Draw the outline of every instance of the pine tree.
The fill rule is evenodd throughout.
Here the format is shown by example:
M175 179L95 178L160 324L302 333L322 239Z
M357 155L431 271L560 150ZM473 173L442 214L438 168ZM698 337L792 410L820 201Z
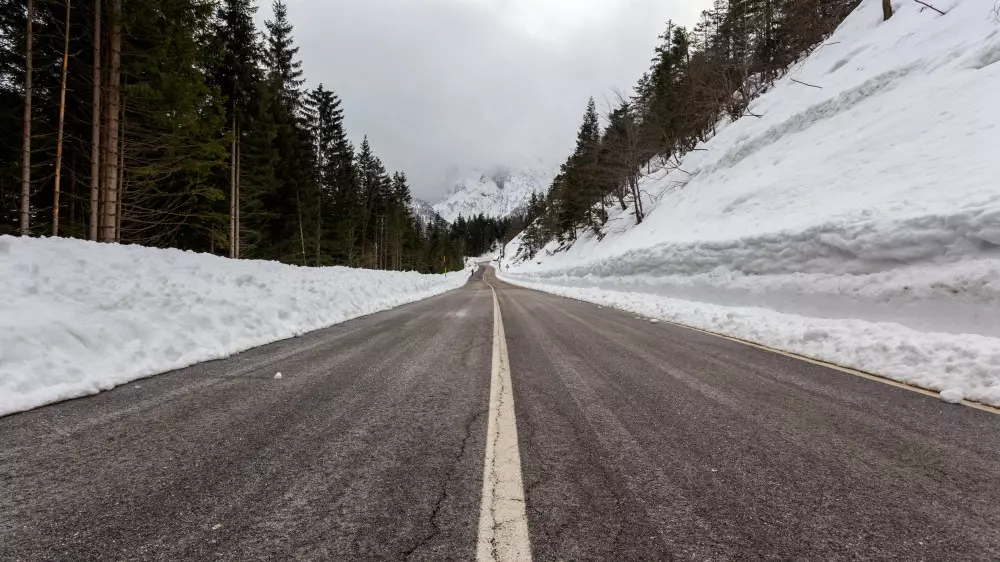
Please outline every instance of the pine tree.
M319 200L323 210L316 209L316 219L323 224L317 226L315 235L318 247L321 243L326 250L322 261L346 266L353 263L359 197L357 187L353 148L345 133L340 99L334 92L326 89L321 85L306 94L302 113L306 119L313 143L317 167L314 174L319 184Z
M379 268L382 249L382 237L391 181L382 162L373 152L366 136L362 143L357 162L360 194L361 198L360 244L362 261L365 267Z
M240 186L237 178L241 176L237 156L240 152L240 142L244 134L240 132L248 116L260 112L259 85L262 79L260 70L261 50L252 18L257 8L248 0L225 0L220 6L217 14L216 35L224 54L215 72L214 81L225 99L226 120L229 125L230 144L229 155L229 225L227 241L230 257L239 257L239 241L242 228L239 218L241 207Z
M224 100L209 72L216 67L221 54L215 49L212 6L197 0L156 0L136 5L122 13L123 28L129 31L122 39L122 66L122 145L124 168L119 178L107 174L105 181L122 184L121 207L107 209L106 215L121 215L117 236L124 242L211 249L214 239L224 239L226 214L220 211L220 204L226 201L225 189L213 181L217 170L225 166L227 146Z
M287 17L287 4L282 0L275 0L272 5L273 13L273 20L266 22L268 49L268 64L271 75L271 79L280 94L280 102L290 111L298 111L301 106L301 87L305 81L302 77L301 61L296 58L299 48L293 45L292 26Z
M273 188L267 195L267 206L272 210L272 219L267 227L267 234L272 246L271 257L305 265L308 261L305 232L314 232L314 209L319 203L318 179L315 174L315 156L312 139L303 113L301 85L305 82L302 78L301 62L295 59L299 48L293 45L292 27L287 18L287 6L279 0L273 4L274 19L266 22L267 34L266 57L269 69L267 80L271 98L271 118L275 128L274 145L277 153Z
M338 264L348 264L350 251L344 244L345 229L349 231L355 197L354 193L353 150L344 130L342 104L334 92L325 89L321 83L316 89L306 93L302 115L306 117L315 155L315 175L319 190L316 209L315 242L316 263L327 262ZM322 246L327 248L327 257L323 257Z
M405 173L396 171L393 175L389 194L388 229L387 243L389 250L388 269L397 270L403 269L404 252L413 249L413 240L416 234L413 229L414 222L410 207L412 198Z
M601 134L599 118L594 100L590 97L577 137L576 147L573 153L562 167L553 184L553 192L558 203L556 219L559 233L572 241L576 238L578 226L586 225L598 230L603 224L603 212L594 209L595 205L601 204L603 198L596 175L596 170Z

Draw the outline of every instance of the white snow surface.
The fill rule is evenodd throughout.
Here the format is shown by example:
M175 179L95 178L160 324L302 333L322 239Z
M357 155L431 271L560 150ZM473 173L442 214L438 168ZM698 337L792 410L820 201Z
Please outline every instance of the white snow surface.
M947 389L940 392L940 397L942 401L953 404L962 402L964 398L962 391L959 389Z
M454 223L460 215L469 218L482 214L488 217L503 218L526 208L533 193L542 194L546 192L554 176L550 168L539 162L531 166L514 168L506 166L502 166L487 170L476 170L457 180L451 193L443 200L432 207L447 222Z
M93 394L133 380L217 358L448 291L466 283L468 272L440 275L364 270L339 267L305 268L265 261L231 260L206 254L132 246L108 245L68 239L31 239L0 236L0 351L0 416L58 401Z
M600 238L586 232L569 248L552 242L531 260L518 259L519 238L506 247L499 272L506 280L747 339L937 390L951 389L970 399L1000 406L1000 179L1000 115L995 101L1000 90L1000 23L992 16L993 0L941 0L933 3L945 16L912 2L894 3L896 14L882 23L880 0L864 0L829 40L800 62L768 92L751 103L751 111L763 117L721 122L716 135L683 158L678 167L651 168L642 181L647 217L637 226L630 210L614 210ZM821 87L814 88L791 82L791 78Z

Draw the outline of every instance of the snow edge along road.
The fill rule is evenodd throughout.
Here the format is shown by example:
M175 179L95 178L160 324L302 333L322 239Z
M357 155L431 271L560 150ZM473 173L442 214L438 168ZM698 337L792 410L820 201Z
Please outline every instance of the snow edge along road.
M494 287L487 281L484 273L483 281L491 288L493 298L494 328L489 413L478 535L477 561L531 560L531 554L520 460L508 354L498 298Z
M756 341L745 339L724 333L710 330L660 317L656 317L613 304L547 290L544 286L508 278L500 279L512 285L600 306L606 306L627 313L638 314L643 318L695 331L766 351L789 357L852 375L917 393L932 398L941 399L941 393L936 390L886 376L787 350ZM985 402L964 398L955 404L1000 415L1000 408Z

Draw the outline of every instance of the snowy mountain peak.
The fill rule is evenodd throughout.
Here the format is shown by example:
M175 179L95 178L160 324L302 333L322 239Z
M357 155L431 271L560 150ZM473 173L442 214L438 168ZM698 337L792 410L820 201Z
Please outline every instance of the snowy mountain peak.
M484 170L473 170L455 180L454 187L446 198L433 206L433 210L450 222L454 222L460 216L470 217L482 214L486 216L500 218L508 216L522 209L528 204L533 193L545 193L554 175L549 169L540 164L532 167L515 168L508 166L498 166Z
M410 204L411 211L415 217L416 217L425 225L431 223L437 215L432 205L423 199L413 198Z

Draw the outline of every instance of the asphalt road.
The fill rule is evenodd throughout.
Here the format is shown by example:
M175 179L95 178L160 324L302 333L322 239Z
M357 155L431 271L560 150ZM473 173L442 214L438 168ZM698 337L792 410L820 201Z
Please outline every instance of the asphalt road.
M827 559L1000 560L1000 415L947 404L926 396L683 328L648 322L623 312L511 286L494 280L505 329L531 552L536 560L737 559ZM489 415L493 327L493 291L478 278L457 291L229 357L132 383L102 394L0 418L0 560L475 559Z

